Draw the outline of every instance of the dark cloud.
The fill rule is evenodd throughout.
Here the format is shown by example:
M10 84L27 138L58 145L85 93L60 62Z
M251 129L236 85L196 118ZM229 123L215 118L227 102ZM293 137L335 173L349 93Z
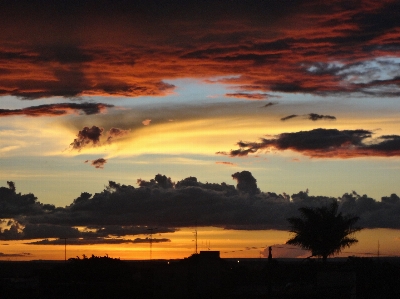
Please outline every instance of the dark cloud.
M85 126L81 131L78 132L77 136L74 140L70 145L70 147L73 151L75 149L79 151L87 146L100 146L111 143L117 139L123 138L125 136L130 133L130 130L126 130L118 128L111 128L110 130L106 131L105 136L106 140L101 141L101 137L103 136L104 128L99 127L94 125L90 128Z
M91 161L91 165L95 167L96 168L100 168L100 169L104 168L105 163L107 163L107 160L103 158L98 158L100 159L93 160Z
M41 224L33 224L27 223L23 228L21 232L22 236L18 236L18 239L24 239L47 238L61 238L59 237L68 238L75 238L84 236L85 234L78 231L78 229L73 227L57 225ZM90 234L89 232L85 235Z
M272 91L290 93L311 93L317 90L317 88L315 87L306 87L301 85L303 84L299 83L295 83L277 82L279 83L274 83L270 85L270 90Z
M11 219L5 228L0 231L0 240L20 240L43 239L53 238L60 239L67 238L70 240L78 240L82 239L81 244L112 243L114 244L132 242L134 241L114 237L119 237L129 235L148 235L149 231L147 226L129 225L88 225L79 230L71 224L37 223L40 222L46 222L46 215L43 215L43 219L40 217L29 219L22 217L18 217L23 215L23 213L17 216L17 220ZM171 232L176 230L160 226L152 231L156 234ZM57 244L62 241L52 240L42 240L34 244ZM66 210L58 207L56 214L65 216ZM78 203L82 198L74 201L74 203ZM113 240L107 241L111 238ZM90 223L89 219L86 220Z
M62 244L64 238L68 238L68 244L109 244L149 242L149 227L158 227L151 231L157 240L168 242L166 238L159 238L159 234L176 231L179 227L200 226L214 226L229 229L270 229L289 230L287 218L297 215L299 207L307 206L314 207L328 204L335 200L339 203L340 211L345 214L354 214L360 217L360 226L367 228L400 228L400 197L395 194L383 197L378 201L366 195L360 195L356 192L346 193L336 198L328 196L311 196L307 190L289 195L270 192L261 192L257 187L255 178L247 170L231 175L238 182L237 187L223 183L201 183L194 177L189 177L177 182L171 186L167 176L159 175L158 181L136 188L129 185L123 185L110 181L104 190L93 195L84 192L67 207L48 209L39 202L32 203L33 207L27 208L20 205L21 199L27 195L17 194L12 199L17 202L13 213L9 212L10 208L5 204L4 195L0 197L1 210L1 219L10 219L6 222L2 221L0 240L20 240L43 239L35 244ZM131 235L137 235L138 240L132 239Z
M140 179L137 180L137 184L138 183L140 187L152 187L154 186L159 187L165 189L171 188L175 185L174 184L168 176L168 179L165 175L157 174L153 180L147 181Z
M47 223L41 224L25 223L23 224L13 219L11 224L9 224L8 228L4 228L0 233L0 239L5 240L25 240L43 238L72 238L89 237L93 237L97 234L90 232L81 232L76 228L67 225L45 224ZM21 220L23 223L24 221L22 218Z
M99 226L89 226L87 227L90 232L95 231L97 236L103 236L101 237L108 236L119 237L129 235L145 235L149 234L149 230L147 226L131 225L123 225L125 226L117 225L101 225ZM159 227L151 229L154 234L167 233L175 232L176 230L171 228L163 227ZM123 185L121 190L121 185L117 184L120 188L118 189L121 193L125 189L132 189L132 186L127 186Z
M113 238L102 238L99 237L95 238L67 238L67 245L85 245L108 244L114 244L137 243L150 243L148 238L143 239L137 238L133 240L129 239ZM45 239L43 240L36 241L25 243L31 245L64 245L66 240L62 239L58 239L52 240ZM163 238L161 239L153 238L151 242L157 243L166 242L170 242L170 239Z
M256 180L249 171L244 171L240 172L237 172L233 174L232 173L232 178L236 180L237 182L237 189L242 192L251 194L255 194L260 192L260 191L257 187Z
M94 195L84 193L71 204L65 208L58 208L52 212L45 213L19 218L20 223L15 224L12 230L17 233L12 235L4 230L1 235L2 239L11 239L24 238L25 234L24 229L29 224L34 225L28 229L41 234L40 229L48 228L48 235L39 235L43 237L55 237L59 238L61 233L78 234L74 237L105 237L111 234L121 236L137 233L148 234L147 227L159 227L152 233L159 233L172 230L167 228L194 226L195 222L199 225L214 226L262 227L266 228L285 225L285 219L277 221L278 217L272 215L284 215L284 203L288 202L286 197L270 193L261 194L255 184L255 178L250 182L252 175L243 173L234 177L240 177L242 190L237 190L234 186L223 183L219 184L198 182L196 178L190 177L178 182L172 186L166 176L159 175L158 180L138 188L122 185L112 182L101 192ZM73 229L63 232L64 228L79 226L87 227L87 231L77 231ZM273 202L277 203L277 209L266 211L261 207L266 207ZM134 229L136 225L143 228ZM245 182L249 188L245 188ZM252 215L251 219L247 215Z
M79 151L83 148L89 145L98 145L100 141L100 136L101 136L104 129L96 126L92 126L92 128L86 127L85 127L80 131L78 132L77 137L70 145L72 149L76 149Z
M291 115L281 118L281 121L285 121L299 116L294 114L292 115Z
M64 65L75 64L80 64L90 62L94 60L94 56L92 54L85 52L81 49L73 45L47 45L45 46L40 46L35 49L38 54L35 58L39 62L43 63L46 62L57 62Z
M30 253L23 253L9 254L1 252L0 253L0 258L4 258L17 257L28 257L33 255Z
M308 119L313 121L322 120L336 120L336 117L335 116L327 115L322 115L314 113L310 113L309 115L308 113Z
M59 104L53 104L34 106L21 109L0 109L0 117L5 116L23 115L28 116L59 116L68 114L73 113L77 113L82 112L87 115L97 114L102 112L106 110L106 108L113 107L113 105L98 103L63 103Z
M328 115L322 115L314 113L310 113L306 115L303 116L307 117L305 118L313 121L322 120L336 120L336 117ZM294 118L299 117L299 115L294 114L292 115L291 115L281 118L281 121L285 121Z
M156 243L171 242L171 240L166 238L137 238L133 240L133 243Z
M316 158L350 158L374 156L387 157L396 156L400 156L400 136L394 135L379 137L368 143L368 139L372 138L373 132L366 130L350 130L324 129L320 128L309 131L303 131L291 133L283 133L278 135L271 139L262 138L259 142L245 142L241 141L237 143L240 148L236 150L232 150L228 153L224 152L217 152L217 154L223 154L233 156L244 156L261 151L267 151L274 150L279 151L290 150L301 153L304 155Z
M271 103L268 103L263 106L262 107L262 108L269 107L273 105L276 105L276 103L275 103L269 102Z
M54 205L46 204L42 204L38 202L36 197L32 193L26 194L16 193L15 183L11 181L6 181L10 188L0 187L0 218L12 218L22 214L25 215L29 215L46 213L55 209Z
M107 142L111 142L116 139L121 138L125 136L130 133L130 130L126 130L118 128L111 128L107 133Z

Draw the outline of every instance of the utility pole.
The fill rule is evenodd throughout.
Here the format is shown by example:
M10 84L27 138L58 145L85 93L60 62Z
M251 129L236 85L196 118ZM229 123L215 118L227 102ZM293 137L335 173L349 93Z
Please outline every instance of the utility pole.
M150 237L149 242L150 240L149 244L150 242L150 260L152 260L152 244L153 238L152 240L153 230L158 229L156 228L148 228L149 231L150 229Z
M380 244L378 239L378 250L377 255L379 259L380 253Z
M199 253L198 252L198 238L197 225L195 228L195 231L193 232L195 237L195 254Z
M64 249L65 263L66 261L66 247L67 243L66 242L67 238L61 238L59 239L64 239Z

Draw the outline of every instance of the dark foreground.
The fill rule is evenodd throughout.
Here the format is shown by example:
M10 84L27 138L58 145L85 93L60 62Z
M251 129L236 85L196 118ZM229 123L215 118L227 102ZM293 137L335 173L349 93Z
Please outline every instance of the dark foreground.
M312 260L298 261L273 260L269 262L265 259L255 260L228 260L219 258L218 252L204 252L183 260L159 261L123 261L106 257L95 257L58 262L37 261L33 262L0 262L0 298L155 298L303 298L396 298L400 298L400 259L372 259L352 257L335 262L330 261L325 265L319 261Z

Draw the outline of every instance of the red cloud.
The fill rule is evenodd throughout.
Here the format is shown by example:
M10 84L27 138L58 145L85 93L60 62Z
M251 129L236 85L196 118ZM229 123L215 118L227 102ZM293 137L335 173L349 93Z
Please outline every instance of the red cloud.
M12 95L28 99L56 96L67 97L90 95L127 96L162 96L171 92L174 86L165 82L165 78L207 78L215 76L230 76L222 81L240 91L235 95L262 94L267 92L302 93L323 94L357 92L365 95L396 96L400 95L400 84L394 73L383 79L379 72L371 75L370 61L383 65L375 59L383 56L388 60L399 56L400 39L399 2L390 0L380 1L360 1L349 6L346 1L319 1L293 2L255 1L251 3L224 1L194 3L190 1L179 5L173 2L162 7L150 4L146 1L131 1L109 7L91 1L85 2L84 9L76 9L71 2L59 10L56 4L39 11L33 3L0 2L0 10L4 13L0 23L2 30L0 37L0 95ZM351 81L352 76L363 79L359 82ZM70 14L67 19L62 13L67 10Z

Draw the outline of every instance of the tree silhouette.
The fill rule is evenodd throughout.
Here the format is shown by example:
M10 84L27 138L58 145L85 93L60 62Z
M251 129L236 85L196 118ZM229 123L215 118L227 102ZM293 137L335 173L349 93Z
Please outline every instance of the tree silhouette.
M296 235L285 243L295 245L312 252L312 256L322 256L324 262L326 262L327 257L341 252L342 249L350 246L359 241L351 236L362 228L353 226L360 218L353 215L343 215L338 212L338 201L333 201L331 205L316 208L306 207L299 208L302 217L291 217L287 219L291 226L290 232Z

